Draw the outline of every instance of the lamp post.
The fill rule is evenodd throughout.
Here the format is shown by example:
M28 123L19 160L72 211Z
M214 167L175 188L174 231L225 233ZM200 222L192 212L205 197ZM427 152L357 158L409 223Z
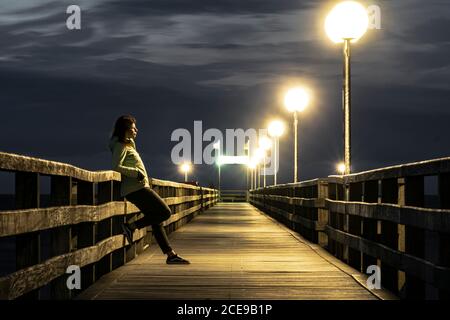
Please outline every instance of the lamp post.
M266 152L271 148L272 144L272 142L268 137L264 136L260 138L259 142L259 146L263 151L263 186L265 189L266 185Z
M343 93L344 129L344 158L345 170L344 174L351 174L351 70L350 66L351 50L351 43L357 42L367 31L369 24L369 19L367 11L362 5L355 1L345 1L336 5L328 15L325 21L325 28L328 36L334 43L343 43L344 62Z
M247 163L246 170L246 187L248 191L249 189L249 170L250 168L249 163L248 161ZM245 145L244 147L245 155L247 157L247 162L248 160L249 158L250 146L250 139Z
M254 188L254 169L256 168L256 164L253 160L249 160L248 167L248 169L250 169L251 176L250 179L250 189L253 190Z
M308 93L303 87L297 87L299 88L294 88L288 91L285 97L284 103L288 111L294 113L294 183L298 183L298 117L297 113L305 110L309 103L310 98Z
M187 162L186 162L181 165L181 170L184 174L184 182L187 182L188 180L188 172L192 171L191 170L191 164Z
M217 150L217 161L216 161L218 168L218 176L219 198L219 202L221 199L221 159L220 144L220 140L213 145L213 148Z
M257 187L257 173L258 163L258 159L257 161L255 157L253 160L252 158L253 166L253 171L254 175L253 176L254 182L253 184L255 190Z
M255 161L253 171L253 179L254 181L253 186L255 190L256 188L256 169L257 165Z
M284 123L278 120L274 120L269 124L268 128L268 132L270 136L274 139L274 185L277 185L277 178L279 154L279 138L284 132Z
M258 189L261 185L261 161L265 156L265 152L260 146L255 152L254 158L257 166L256 171L257 171L258 179Z

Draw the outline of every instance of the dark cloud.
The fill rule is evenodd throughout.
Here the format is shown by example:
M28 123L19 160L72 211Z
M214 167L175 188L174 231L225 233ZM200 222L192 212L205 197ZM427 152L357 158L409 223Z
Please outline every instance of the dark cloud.
M410 69L413 65L415 70L427 70L444 67L450 65L450 61L448 57L450 56L450 43L446 44L442 44L435 50L429 51L423 50L425 51L404 52L402 62L405 66L405 69Z
M109 169L110 157L105 145L113 123L119 114L130 113L137 117L140 131L138 146L152 176L176 181L181 178L170 158L170 152L175 143L170 141L170 133L177 128L185 128L193 132L193 120L203 120L204 129L251 128L264 127L268 118L278 116L290 125L281 142L281 162L280 182L291 182L292 146L291 114L286 113L278 97L285 78L309 79L315 93L314 102L300 121L301 178L307 179L334 173L334 166L342 157L341 50L316 35L309 19L295 18L307 10L317 15L325 2L292 0L272 1L198 1L164 0L148 1L129 0L94 3L84 10L82 31L70 32L65 28L65 13L53 4L20 10L19 19L2 25L0 36L2 47L0 54L0 104L2 108L0 150L71 163L87 169ZM355 46L353 64L353 157L355 171L405 162L446 156L449 149L448 133L450 91L446 85L450 79L448 18L430 19L420 16L421 9L402 2L383 2L383 29L370 32L365 40ZM197 166L193 175L204 184L216 183L214 166ZM242 169L226 168L223 181L231 187L244 181ZM443 16L445 12L424 3L428 11L436 10L436 16Z
M114 11L133 16L160 14L166 14L170 15L179 14L196 14L209 13L225 15L230 14L242 14L281 13L294 10L299 10L312 7L317 4L317 0L279 0L275 1L259 0L248 0L244 1L232 0L200 0L196 1L182 0L138 0L118 1L116 0L104 3L104 9L109 12Z
M415 43L424 45L429 44L438 45L448 43L449 41L450 19L441 17L430 17L424 22L418 25L412 27L407 33L405 37L407 41Z

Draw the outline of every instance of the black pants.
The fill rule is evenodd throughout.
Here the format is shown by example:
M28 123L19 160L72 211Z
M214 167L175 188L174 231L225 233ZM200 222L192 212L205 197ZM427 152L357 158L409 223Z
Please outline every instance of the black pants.
M126 200L129 201L139 208L144 215L145 216L129 226L133 229L138 228L143 228L151 225L153 234L164 255L172 250L172 249L169 243L164 227L162 226L162 222L168 219L171 215L171 210L161 197L153 190L146 187L125 196Z

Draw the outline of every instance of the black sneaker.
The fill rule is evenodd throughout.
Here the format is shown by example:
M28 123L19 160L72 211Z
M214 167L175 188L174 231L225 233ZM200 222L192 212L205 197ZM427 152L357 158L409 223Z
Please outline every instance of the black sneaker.
M133 242L133 232L130 227L126 224L122 224L122 228L124 236L125 236L128 241L128 242L130 246Z
M169 264L190 264L190 262L188 260L184 259L177 255L173 255L173 256L167 258L166 263Z

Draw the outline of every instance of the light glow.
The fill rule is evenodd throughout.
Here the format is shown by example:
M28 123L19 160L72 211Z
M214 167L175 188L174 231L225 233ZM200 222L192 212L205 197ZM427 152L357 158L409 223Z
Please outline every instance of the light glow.
M345 163L343 162L341 162L337 164L336 168L338 172L340 175L344 175L345 173L345 168L346 170Z
M284 133L285 127L283 122L278 120L271 121L268 127L268 132L271 137L279 137Z
M325 29L328 36L334 43L342 43L347 39L351 39L351 42L357 42L366 32L369 26L369 17L366 7L355 1L344 1L344 2L337 4L328 15L325 21Z
M284 103L288 111L291 112L299 111L300 112L304 111L309 103L310 98L308 93L304 88L298 87L296 88L290 89L287 93L285 97Z
M191 171L192 167L191 164L186 162L187 163L183 163L180 168L183 173L187 173Z
M272 141L268 137L264 136L262 137L261 137L259 141L259 145L261 149L266 150L270 149L272 145Z

